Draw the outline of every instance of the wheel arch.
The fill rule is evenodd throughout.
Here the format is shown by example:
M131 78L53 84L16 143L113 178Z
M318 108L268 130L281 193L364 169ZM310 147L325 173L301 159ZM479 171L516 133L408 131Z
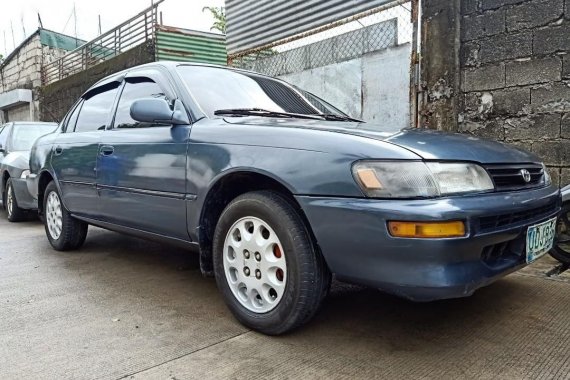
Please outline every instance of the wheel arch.
M45 170L38 175L37 185L38 184L38 213L41 215L43 215L44 202L43 201L45 193L46 188L50 182L55 180L55 178L49 171ZM56 181L56 185L60 191L59 186Z
M9 171L7 169L2 172L1 181L1 188L2 192L3 192L6 186L7 182L10 177Z
M213 276L213 237L217 223L222 212L231 201L239 196L249 192L267 190L276 192L285 198L297 211L302 219L312 240L316 250L321 251L310 224L301 206L295 198L293 187L270 173L253 169L243 168L225 172L213 181L207 192L202 204L199 222L198 235L200 250L200 265L202 273L209 276Z
M1 172L0 181L0 199L2 202L2 207L5 211L6 209L6 188L7 182L10 177L10 175L7 169Z

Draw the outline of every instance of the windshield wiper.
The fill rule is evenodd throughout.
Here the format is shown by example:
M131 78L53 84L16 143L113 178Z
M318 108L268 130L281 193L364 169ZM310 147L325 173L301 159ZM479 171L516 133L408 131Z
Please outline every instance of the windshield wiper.
M272 117L298 118L307 119L317 120L321 120L324 118L319 114L312 115L306 114L300 114L284 112L272 111L259 108L244 108L240 109L226 109L216 110L213 115L220 116L249 116Z
M322 116L325 120L332 121L340 121L355 122L362 123L363 121L358 119L352 118L348 116L339 115L335 114L319 114L319 116Z

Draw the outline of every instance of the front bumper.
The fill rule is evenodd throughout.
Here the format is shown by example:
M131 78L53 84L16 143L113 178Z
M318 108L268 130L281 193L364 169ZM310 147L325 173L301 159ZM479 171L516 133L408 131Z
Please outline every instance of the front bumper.
M557 216L562 205L559 188L549 187L521 192L480 194L425 200L384 200L298 196L297 200L306 214L323 254L331 270L341 280L371 286L416 301L425 301L469 296L477 289L527 265L525 251L526 233L527 227ZM395 238L388 235L387 224L388 220L411 221L432 221L465 220L468 235L462 238L426 239Z

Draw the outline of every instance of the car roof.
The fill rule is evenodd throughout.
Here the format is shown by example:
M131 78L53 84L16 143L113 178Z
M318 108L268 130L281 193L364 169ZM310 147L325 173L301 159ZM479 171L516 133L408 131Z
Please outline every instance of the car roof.
M5 124L20 125L52 125L56 126L59 124L52 122L40 122L20 121L17 121L13 122L9 122Z
M111 82L122 81L129 72L143 68L162 67L169 70L174 70L180 66L193 66L217 68L237 72L252 74L263 77L265 77L280 81L278 78L271 77L263 74L252 71L239 68L225 66L213 64L191 62L169 61L159 61L157 62L153 62L132 67L110 75L98 81L82 94L82 97L94 89Z

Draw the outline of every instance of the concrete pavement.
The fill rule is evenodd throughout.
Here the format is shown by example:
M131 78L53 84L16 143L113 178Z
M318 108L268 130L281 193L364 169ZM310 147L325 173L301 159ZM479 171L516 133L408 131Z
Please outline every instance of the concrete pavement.
M570 378L570 275L566 273L554 278L545 278L544 273L556 264L548 257L519 274L512 275L466 299L417 304L386 295L376 290L337 284L314 321L302 329L283 337L267 337L248 330L235 321L224 305L213 279L205 279L200 274L196 255L174 248L127 237L91 227L84 249L76 252L61 253L51 250L40 222L9 224L0 211L0 379L134 379L317 378L397 378L454 379L459 378L496 379L547 378Z

